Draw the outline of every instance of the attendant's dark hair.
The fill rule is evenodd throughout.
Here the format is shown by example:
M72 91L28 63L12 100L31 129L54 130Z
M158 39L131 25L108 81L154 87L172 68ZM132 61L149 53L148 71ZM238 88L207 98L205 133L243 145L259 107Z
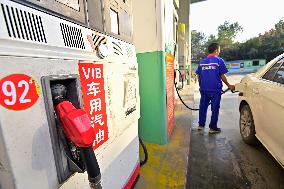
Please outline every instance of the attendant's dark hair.
M219 43L211 43L208 47L208 51L210 54L214 52L215 50L219 49L220 45Z

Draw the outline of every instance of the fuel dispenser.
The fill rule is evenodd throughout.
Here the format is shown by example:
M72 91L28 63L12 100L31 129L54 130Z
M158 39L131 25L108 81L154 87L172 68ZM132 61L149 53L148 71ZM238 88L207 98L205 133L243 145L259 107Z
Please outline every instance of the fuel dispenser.
M82 0L74 1L58 1L52 0L48 2L35 0L19 1L0 0L0 25L3 26L0 32L0 189L75 189L79 188L130 189L138 175L140 167L139 154L138 120L140 116L140 106L138 68L134 45L118 36L106 31L96 30L94 26L99 19L87 19L87 15L96 18L98 11L106 11L109 16L110 6L115 6L109 1L87 1ZM98 2L104 3L104 9L99 8ZM96 11L90 10L97 7ZM69 19L74 14L74 19ZM91 21L91 24L83 22ZM89 10L88 15L84 12Z

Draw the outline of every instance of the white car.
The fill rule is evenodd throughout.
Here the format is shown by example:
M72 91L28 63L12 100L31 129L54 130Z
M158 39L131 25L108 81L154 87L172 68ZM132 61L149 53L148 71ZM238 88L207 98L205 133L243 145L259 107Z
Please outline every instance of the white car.
M246 76L242 79L240 83L236 85L236 90L240 92L239 95L240 104L239 108L240 112L240 123L239 121L241 135L244 141L249 144L256 144L259 140L268 150L280 164L284 167L284 52L283 54L275 58L257 72Z

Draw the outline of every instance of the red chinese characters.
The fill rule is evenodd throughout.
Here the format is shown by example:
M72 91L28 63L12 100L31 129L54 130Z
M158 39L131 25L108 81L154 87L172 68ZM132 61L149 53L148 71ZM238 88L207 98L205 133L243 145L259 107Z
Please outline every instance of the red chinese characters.
M168 139L171 136L174 125L174 84L174 56L168 53L166 55L166 62L165 60L166 66L166 84L167 102L167 123L168 135Z
M96 135L95 140L93 145L93 149L95 149L101 145L108 140L108 133L107 118L106 109L105 96L104 85L103 68L103 64L85 63L79 63L79 68L80 80L82 89L83 101L85 110L88 114L90 118L92 126Z

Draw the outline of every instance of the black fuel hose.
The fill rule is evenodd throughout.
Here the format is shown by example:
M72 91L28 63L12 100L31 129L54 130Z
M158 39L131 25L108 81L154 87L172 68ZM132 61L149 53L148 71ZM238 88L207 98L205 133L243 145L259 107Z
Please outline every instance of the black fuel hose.
M174 76L174 82L175 88L179 98L185 107L186 107L191 110L195 111L199 111L199 109L197 108L192 108L185 104L185 103L181 97L178 90L177 86L176 77L176 72L177 70L180 74L181 76L181 73L179 69L175 69ZM182 89L183 87L183 83L184 81L182 76L182 78Z
M101 177L100 168L97 161L96 157L93 150L91 146L89 147L82 148L84 147L79 148L81 153L82 158L85 164L86 170L88 174L88 179L92 188L93 189L100 189L102 188L101 183Z
M180 99L184 106L191 110L195 111L199 111L199 109L197 108L192 108L185 104L185 103L181 97L177 88L176 83L175 84L175 88L179 98Z
M179 69L175 69L174 76L174 82L175 88L179 98L185 107L186 107L191 110L195 111L199 111L199 109L197 108L192 108L185 104L185 103L181 97L178 90L177 86L177 82L175 81L176 79L176 72L177 70L180 74L181 76L181 73ZM224 94L229 91L230 91L230 90L228 87L226 90L222 90L221 93ZM182 89L184 85L183 84L184 81L182 76ZM238 92L239 91L234 91L232 89L231 92L234 93ZM210 101L209 106L211 103Z
M148 154L146 146L140 137L139 138L139 142L143 149L144 155L144 160L141 160L140 162L140 166L142 166L147 163L148 159Z

